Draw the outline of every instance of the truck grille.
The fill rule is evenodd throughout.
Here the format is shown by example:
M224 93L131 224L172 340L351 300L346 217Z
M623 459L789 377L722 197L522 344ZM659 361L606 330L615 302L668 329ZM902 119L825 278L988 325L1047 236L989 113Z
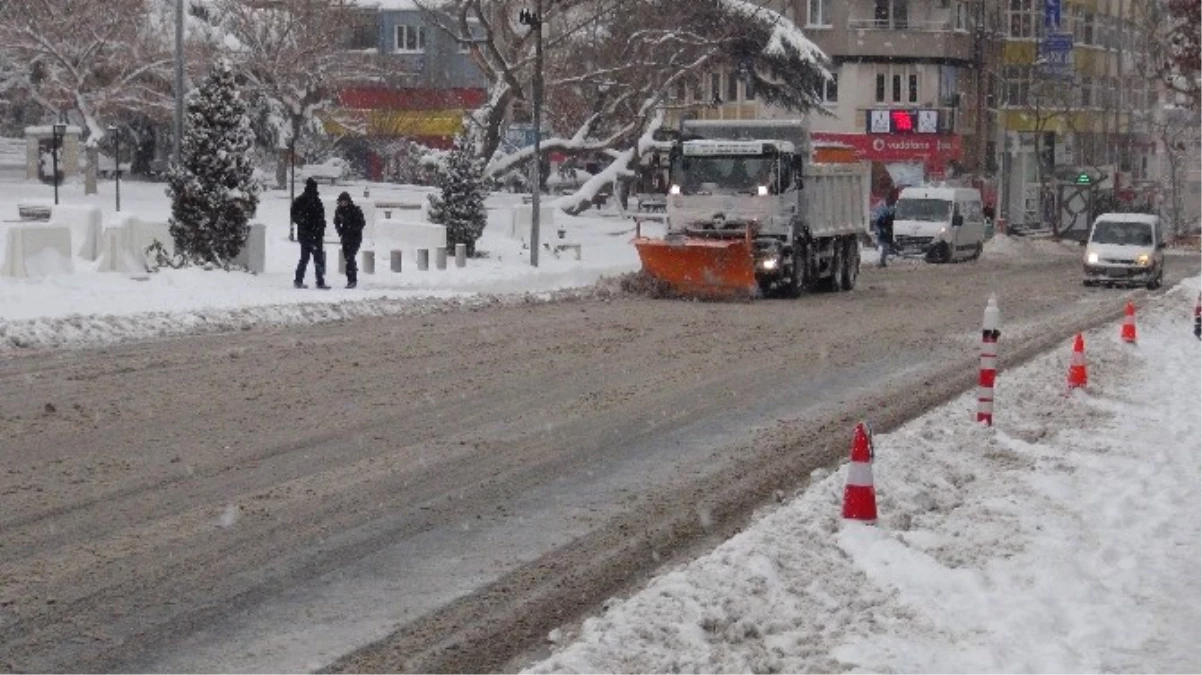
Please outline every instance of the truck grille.
M915 249L924 250L930 246L934 237L924 237L899 235L894 237L894 245L900 249Z

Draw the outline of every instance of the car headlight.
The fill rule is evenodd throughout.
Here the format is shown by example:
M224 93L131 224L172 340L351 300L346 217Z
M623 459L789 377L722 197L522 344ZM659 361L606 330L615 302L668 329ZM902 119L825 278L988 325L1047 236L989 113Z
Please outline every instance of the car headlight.
M1087 260L1089 264L1096 264L1099 260L1099 255L1095 252L1090 252L1087 256Z
M767 196L769 191L768 187L764 185L757 186L757 194L760 196Z
M677 195L681 194L681 189L679 185L673 183L670 187L669 193L673 195Z
M1146 266L1150 265L1151 261L1150 255L1144 254L1138 256L1136 260L1137 264L1141 266Z

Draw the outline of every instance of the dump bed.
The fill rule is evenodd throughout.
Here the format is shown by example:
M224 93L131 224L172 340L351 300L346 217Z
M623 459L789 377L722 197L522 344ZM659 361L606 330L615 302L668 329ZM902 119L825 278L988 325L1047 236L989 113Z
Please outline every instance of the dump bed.
M869 163L809 164L804 169L804 187L802 191L802 207L803 219L814 237L823 237L867 232L869 228L869 200L871 172Z

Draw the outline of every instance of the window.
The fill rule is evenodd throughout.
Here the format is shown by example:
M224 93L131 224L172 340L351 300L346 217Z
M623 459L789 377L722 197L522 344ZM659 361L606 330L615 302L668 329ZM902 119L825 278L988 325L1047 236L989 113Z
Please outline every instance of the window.
M421 53L425 51L425 30L423 26L407 25L397 25L395 28L395 51L407 53Z
M738 101L738 79L733 71L727 72L726 81L726 95L725 100L732 103Z
M1028 107L1030 99L1030 71L1024 66L1006 66L1003 75L1005 82L1005 105L1013 107Z
M703 81L700 77L692 81L692 100L695 102L706 102L705 97Z
M876 28L881 29L891 28L898 30L905 30L908 26L908 0L874 0L874 23Z
M722 86L722 80L721 73L711 73L710 80L710 98L712 103L717 103L721 102Z
M1090 77L1081 77L1081 105L1084 107L1088 107L1092 106L1094 102L1093 89L1093 79Z
M1033 0L1009 0L1008 10L1009 26L1008 36L1012 38L1032 38L1036 36L1035 29L1035 23L1042 23L1042 15L1037 18ZM1043 2L1039 2L1040 10Z
M808 0L808 4L807 27L827 27L831 26L831 0Z
M838 70L831 70L832 79L828 81L824 81L823 88L823 94L822 99L824 104L833 104L838 102Z
M920 84L918 72L913 67L899 66L888 67L884 66L876 73L875 102L880 103L918 103Z
M749 76L744 81L744 97L746 101L754 101L756 98L755 83L753 77Z
M959 0L955 4L955 30L960 31L968 31L967 9L964 2Z
M1095 18L1095 14L1091 12L1087 11L1084 13L1082 37L1081 40L1082 44L1086 44L1091 45L1096 44L1094 40Z
M378 49L380 39L379 32L374 20L372 21L355 21L347 27L344 34L343 43L347 49L357 50Z

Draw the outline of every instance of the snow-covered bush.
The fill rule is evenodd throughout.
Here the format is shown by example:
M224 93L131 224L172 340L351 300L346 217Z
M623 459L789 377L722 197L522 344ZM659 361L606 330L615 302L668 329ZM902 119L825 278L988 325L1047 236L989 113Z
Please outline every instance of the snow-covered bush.
M188 101L186 126L181 149L182 166L172 166L169 172L167 193L172 201L170 232L174 241L176 254L186 263L211 263L228 269L246 242L249 221L256 213L261 186L252 178L255 168L253 158L254 135L229 62L222 58L214 66L202 86Z
M438 172L437 183L441 190L441 195L430 195L429 220L447 227L447 247L452 248L460 242L466 245L468 256L475 256L475 241L482 235L487 219L484 203L487 193L484 181L484 161L476 157L473 145L465 135L459 135Z

